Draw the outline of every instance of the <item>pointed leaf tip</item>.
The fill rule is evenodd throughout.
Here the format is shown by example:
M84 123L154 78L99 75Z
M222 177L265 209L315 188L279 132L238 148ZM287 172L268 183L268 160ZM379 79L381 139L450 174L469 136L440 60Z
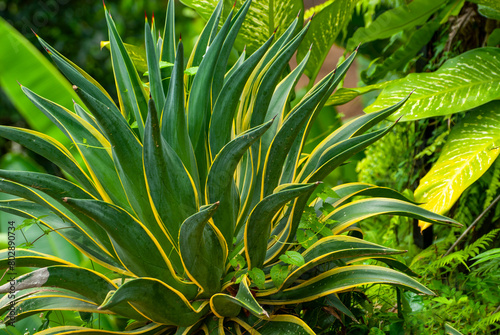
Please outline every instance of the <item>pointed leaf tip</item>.
M302 11L302 9L299 9L297 16L297 19L299 17Z
M30 28L34 35L38 38L38 36L36 32L35 32L33 28L30 27Z
M182 39L182 35L183 34L179 33L179 41L183 40Z
M22 85L17 79L16 82L20 85L18 86L22 87Z
M104 10L107 10L104 0L102 1Z
M79 88L75 85L72 86L73 90L75 90L75 91Z
M359 43L355 50L355 52L359 52L358 51L361 45L361 43Z
M309 51L312 50L313 44L312 42L309 48Z
M144 10L145 21L147 24L148 21L147 14L146 10Z

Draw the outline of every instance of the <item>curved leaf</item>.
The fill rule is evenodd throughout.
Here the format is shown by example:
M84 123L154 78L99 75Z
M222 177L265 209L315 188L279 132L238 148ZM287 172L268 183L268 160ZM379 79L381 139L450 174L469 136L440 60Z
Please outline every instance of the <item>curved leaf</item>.
M420 180L420 184L415 191L415 199L419 202L425 203L420 206L439 214L446 213L453 205L465 189L483 175L499 155L500 151L500 102L494 101L473 110L453 128L443 149L438 160L427 174ZM419 224L423 230L428 227L428 223L420 222Z
M152 321L168 325L173 325L187 327L193 325L205 314L208 309L208 300L202 303L196 308L178 291L158 280L151 278L140 278L129 281L124 284L105 301L99 308L100 310L114 307L120 304L125 304L129 303L139 310L145 316Z
M365 199L344 205L336 209L325 217L324 220L333 220L335 223L332 230L333 234L337 234L355 223L372 216L384 214L403 215L419 219L428 222L442 224L454 224L461 227L459 223L454 220L447 218L424 209L411 203L393 199L383 198L373 198L371 199Z
M378 16L368 27L359 28L348 42L347 46L350 50L360 43L364 43L379 39L384 39L389 38L400 31L412 28L416 26L423 25L431 15L439 9L447 0L415 0L410 3L387 11Z
M120 335L124 334L129 335L153 335L158 334L168 327L168 326L152 323L143 327L136 329L128 331L116 331L108 330L90 329L86 327L65 326L50 328L37 333L37 335Z
M64 260L57 257L39 252L33 250L25 249L15 249L16 265L18 267L34 267L39 268L56 265L67 265L69 266L74 265ZM10 266L9 261L9 251L13 251L8 249L2 249L0 252L0 269L5 269Z
M199 295L210 296L220 291L221 279L223 275L225 262L228 253L227 246L221 233L209 220L217 209L220 204L216 203L189 217L182 225L179 234L179 247L183 263L190 278L199 285L202 290Z
M463 111L473 108L500 97L500 49L487 47L471 50L447 61L443 66L433 73L415 73L390 83L385 87L373 104L364 109L368 113L392 105L410 93L415 90L404 106L392 115L393 119L403 116L402 120L413 120L442 115L446 115Z
M418 293L422 293L430 295L434 295L434 293L418 282L410 277L397 271L379 266L367 265L352 265L350 266L340 267L323 273L296 286L270 296L261 298L259 293L257 293L257 300L261 303L273 305L290 304L311 301L330 294L349 290L355 287L368 284L388 284L401 286Z
M214 314L221 318L224 317L236 317L240 312L241 308L244 308L254 315L260 318L264 317L268 318L270 316L267 312L255 299L248 286L248 279L245 275L241 281L239 287L237 294L234 297L230 295L220 293L212 296L210 300L210 306Z

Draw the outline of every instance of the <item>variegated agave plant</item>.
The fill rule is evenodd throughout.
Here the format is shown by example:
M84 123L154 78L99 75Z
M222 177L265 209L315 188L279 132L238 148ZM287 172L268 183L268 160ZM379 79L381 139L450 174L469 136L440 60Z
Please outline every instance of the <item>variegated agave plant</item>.
M384 135L391 127L363 134L396 110L404 101L388 109L360 117L331 133L308 155L302 150L314 120L354 59L355 53L316 85L291 109L290 102L294 87L308 60L307 56L293 71L287 72L287 64L308 30L308 24L298 28L298 19L278 38L274 35L248 58L244 52L235 64L227 70L229 54L251 1L248 0L218 28L223 5L221 0L202 33L186 67L183 57L183 45L175 39L172 0L169 4L163 38L158 38L146 21L145 42L149 83L143 84L132 59L117 32L111 16L106 12L113 69L118 93L119 107L95 80L39 38L57 66L73 85L85 106L75 103L75 114L23 87L28 98L70 138L78 152L74 155L53 138L31 130L1 126L0 135L40 154L58 165L68 178L22 171L0 171L0 190L20 198L0 203L1 210L28 218L38 218L40 223L56 231L87 257L108 271L102 273L75 265L53 256L26 249L17 250L17 266L40 268L17 278L15 303L17 320L50 309L113 314L133 320L127 327L128 334L190 334L195 333L314 334L298 316L283 314L281 306L310 301L329 295L345 311L336 294L369 283L388 283L426 294L433 293L408 276L387 267L354 264L371 256L398 268L398 263L390 255L400 252L346 235L352 225L363 218L384 213L404 214L431 222L451 222L446 218L421 209L394 191L365 184L348 184L333 189L338 198L329 198L335 209L321 220L331 222L328 235L304 250L295 242L300 220L320 181L347 159ZM109 331L69 326L46 329L39 334L114 334L124 330ZM7 313L11 302L6 294L0 301L1 314ZM8 250L2 250L0 266L8 268ZM317 266L329 262L331 270L317 274ZM351 201L354 195L374 196L360 201ZM185 68L198 69L193 78L185 73ZM277 265L282 278L270 278ZM287 256L298 259L298 263L287 264Z

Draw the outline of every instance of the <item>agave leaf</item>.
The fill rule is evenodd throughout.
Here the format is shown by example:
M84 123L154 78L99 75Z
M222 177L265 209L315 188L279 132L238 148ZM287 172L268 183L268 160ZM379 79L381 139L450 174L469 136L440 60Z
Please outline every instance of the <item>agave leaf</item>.
M123 115L137 122L140 138L143 138L144 130L144 123L147 116L147 103L145 91L136 69L117 31L114 23L109 12L105 9L105 15L108 27L110 43L111 54L118 96L120 103Z
M81 200L69 198L66 202L75 209L90 217L99 217L100 219L98 223L108 232L114 248L121 262L127 270L138 276L158 278L167 284L191 297L197 294L197 289L196 285L182 282L176 276L171 262L177 261L174 256L178 256L178 251L169 249L170 245L160 245L157 239L143 224L128 213L118 207L104 202L93 200ZM166 257L168 253L171 257Z
M143 159L144 170L147 181L148 193L151 203L157 214L160 223L156 225L156 230L167 236L169 241L170 246L178 247L178 241L177 239L182 222L198 210L198 197L194 182L184 166L180 158L163 138L160 132L159 122L153 100L149 100L149 115L146 123ZM182 265L177 262L174 265L176 270L181 273L183 272Z
M458 222L440 215L434 213L410 203L398 200L385 198L373 198L369 199L364 199L351 203L347 204L336 209L327 215L323 220L332 220L336 222L332 230L333 234L338 234L348 227L355 223L372 216L385 214L402 215L415 218L421 220L432 223L445 224L452 224L457 226L461 226Z
M345 259L361 257L372 257L397 254L406 252L385 247L359 239L347 236L330 236L319 240L303 253L305 264L299 267L292 267L291 272L282 285L279 290L286 288L293 284L302 274L319 265L328 262L340 259Z
M317 211L321 208L324 202L330 204L334 207L337 207L347 202L356 196L367 196L389 198L405 201L417 204L404 196L404 195L392 189L365 183L359 183L348 183L337 186L331 189L337 196L333 197L329 197L324 201L319 198L315 199L314 206Z
M166 236L160 232L151 208L145 180L141 154L143 149L141 144L123 117L113 113L109 113L109 109L99 101L94 99L83 90L76 88L77 93L81 96L98 121L101 127L105 132L112 147L113 160L121 182L133 211L148 227L162 243L166 241Z
M159 55L157 55L156 48L153 35L149 24L146 19L145 28L145 38L146 52L148 71L150 94L155 102L156 106L163 106L165 103L165 97L160 70L159 59ZM157 111L161 113L161 110ZM160 118L160 115L157 117Z
M42 312L51 310L54 311L69 311L95 313L109 313L109 311L101 311L97 309L98 305L80 296L77 297L63 293L53 292L48 292L42 295L32 296L18 300L14 306L15 306L17 313L15 316L17 322L34 314L39 314ZM0 311L3 315L5 311Z
M175 22L175 0L169 0L167 5L166 18L163 37L163 41L161 53L161 60L171 63L175 63L176 47Z
M272 60L272 61L259 76L259 82L258 89L252 104L252 111L249 126L254 127L265 121L265 117L274 92L274 89L280 80L280 77L285 68L309 29L310 23L307 23L295 37L282 48Z
M241 66L231 74L227 74L225 83L222 89L223 94L220 94L215 103L210 123L209 131L210 149L211 159L213 159L219 152L231 139L231 131L234 117L239 100L239 96L249 77L257 64L269 48L273 40L275 35L273 34L266 43L241 64Z
M187 122L184 105L184 57L183 55L184 49L181 41L178 46L177 53L169 84L167 98L163 107L160 120L161 124L161 133L163 137L179 156L189 172L196 185L196 190L200 191L197 166L191 141L188 133Z
M373 118L366 118L366 115L357 118L345 124L328 136L313 149L306 162L304 167L300 172L296 179L303 181L305 177L314 172L318 165L319 160L324 156L325 151L346 140L363 133L392 114L402 106L407 100L409 96L406 96L405 98L390 106L373 114Z
M125 331L120 331L104 330L94 329L90 330L86 327L66 326L56 327L47 329L37 333L39 335L88 335L91 330L91 335L119 335L123 334L132 335L154 335L162 332L166 330L168 326L156 324L157 323L151 323L143 327L132 330Z
M64 260L57 257L39 252L34 250L24 249L15 249L16 263L16 267L35 267L39 268L51 266L56 265L66 265L71 266L72 264ZM10 267L9 260L9 251L13 251L8 249L2 249L0 252L0 269L5 269Z
M53 213L53 208L52 210L36 203L18 200L12 201L4 201L0 202L0 210L23 217L40 221L40 223L55 231L64 238L78 250L97 263L118 273L129 274L115 258L113 249L106 249L104 246L109 243L109 238L105 235L100 234L98 235L104 243L97 242L93 237L89 236L85 229L81 229L81 223L78 225L68 218L64 216L60 217Z
M94 185L90 179L78 164L71 154L61 143L46 135L32 130L4 126L0 126L0 136L18 143L51 161L80 183L85 190L98 198L98 193Z
M274 217L279 210L287 203L297 197L316 188L319 183L311 184L290 184L281 186L272 194L263 199L252 211L246 223L244 236L245 246L245 255L249 269L256 268L261 268L264 262L268 245L268 241L271 231L271 224Z
M448 323L446 322L444 325L444 329L446 333L446 334L451 335L463 335L463 334L454 328Z
M179 234L179 246L182 259L188 275L202 290L199 294L208 297L220 291L225 262L228 252L226 243L222 234L209 220L217 209L220 204L216 203L207 207L190 217L186 219L182 225Z
M235 229L239 204L235 204L232 200L233 184L234 183L233 176L239 162L241 158L250 146L260 138L271 125L273 121L272 119L264 124L251 129L241 134L225 146L215 158L208 174L206 190L206 203L220 202L222 210L214 215L214 222L223 235L228 245L232 245L233 233Z
M58 68L68 79L72 84L82 88L90 94L95 99L107 106L111 112L119 114L121 113L114 103L111 97L98 82L75 64L66 58L41 38L37 34L37 37L40 43L47 51Z
M297 16L300 12L303 12L304 6L302 0L294 0L277 3L271 0L266 0L262 1L252 1L245 19L241 28L241 31L234 44L238 50L243 50L245 45L250 55L257 50L277 28L277 33L280 37L286 29ZM207 20L214 9L216 5L217 1L211 0L180 0L186 5L196 10L201 17ZM237 0L236 2L229 0L223 0L225 11L225 17L235 2L236 8L244 7L245 0ZM302 26L303 16L299 15L300 20L299 25Z
M226 36L230 28L230 21L232 17L232 11L231 13L205 54L195 75L188 99L188 104L187 111L189 135L194 148L197 159L199 177L200 179L201 192L204 192L204 184L210 164L206 145L206 141L208 137L208 130L213 104L212 106L211 95L206 93L211 91L211 87L218 58Z
M343 31L350 21L355 7L359 0L338 0L334 1L330 1L320 12L316 14L311 24L311 27L304 40L297 52L297 61L303 60L308 50L312 44L311 60L306 67L305 72L310 79L311 83L313 83L337 36ZM353 47L348 47L348 50L353 50L356 45Z
M123 44L133 63L136 69L141 73L145 74L148 70L146 51L143 47L125 43ZM101 49L105 46L108 50L112 50L111 49L110 41L101 41L100 45Z
M400 99L415 89L405 106L392 116L392 118L403 116L403 120L413 120L441 115L446 115L463 111L473 108L500 97L500 49L487 47L471 50L449 60L434 73L415 73L387 85L372 105L368 106L364 111L368 113L393 104Z
M234 297L227 294L219 293L212 296L210 300L210 306L214 314L220 318L229 317L236 317L240 312L242 307L254 315L260 318L267 318L270 316L267 312L255 299L248 286L249 281L246 275L241 280L237 294Z
M111 308L120 304L125 304L129 303L140 311L145 316L152 321L168 325L173 325L187 327L193 325L205 314L208 309L208 301L201 303L196 308L178 291L172 288L161 281L151 278L138 278L125 283L100 306L99 310Z
M57 265L36 270L16 278L16 290L19 291L32 288L49 287L54 287L71 291L89 299L92 303L100 304L104 301L109 291L116 290L118 287L110 280L98 272L80 267ZM143 320L143 317L133 309L128 306L123 306L113 311L137 320ZM10 289L10 282L0 286L0 293L7 293Z
M108 278L97 272L83 268L68 266L55 265L50 267L42 268L31 272L16 278L16 291L32 288L43 287L56 287L69 290L86 297L93 302L99 304L103 302L109 290L117 290L117 286L111 282ZM10 283L0 286L0 293L7 293L10 288Z
M223 86L228 60L232 49L239 32L244 19L245 19L250 5L253 0L245 0L241 8L237 11L232 20L230 29L225 39L219 54L216 65L214 71L214 77L212 83L212 101L216 101Z
M342 292L353 288L362 285L378 283L379 284L389 284L401 286L414 292L434 295L434 293L418 282L410 277L397 271L379 266L367 265L351 265L349 266L335 268L321 274L298 285L273 295L261 298L259 293L257 293L257 298L259 302L272 305L292 304L314 300L333 293Z
M28 97L47 117L53 121L73 143L83 158L87 168L93 179L99 192L100 198L112 201L126 209L129 205L119 178L115 170L115 166L111 156L111 147L108 141L98 130L70 111L36 94L27 88L23 87L22 89Z
M298 317L291 315L272 315L267 321L258 320L256 324L250 325L247 320L238 318L233 318L229 319L246 329L250 333L258 335L289 334L306 335L315 335L314 331L303 321ZM258 328L258 331L254 330Z
M62 105L70 107L72 103L70 99L80 100L73 91L72 93L67 81L47 59L27 40L17 31L2 18L0 18L0 43L2 46L2 52L0 52L0 63L6 65L1 67L0 74L0 85L8 98L29 124L31 128L42 132L61 141L65 144L69 144L59 131L30 103L25 99L15 80L21 80L26 85L36 87L45 96L52 99L58 99ZM43 77L43 82L38 79Z
M348 42L347 47L349 50L361 43L365 43L379 39L384 39L389 38L400 31L423 25L431 15L437 11L447 0L415 0L409 4L394 8L383 13L379 16L367 27L359 28Z
M415 191L415 199L419 202L425 203L421 207L440 214L447 212L453 205L466 188L480 178L493 163L500 153L500 102L494 101L473 110L453 128L443 149L438 160L427 174L420 180L420 184ZM420 221L419 225L423 229L427 228L429 224Z

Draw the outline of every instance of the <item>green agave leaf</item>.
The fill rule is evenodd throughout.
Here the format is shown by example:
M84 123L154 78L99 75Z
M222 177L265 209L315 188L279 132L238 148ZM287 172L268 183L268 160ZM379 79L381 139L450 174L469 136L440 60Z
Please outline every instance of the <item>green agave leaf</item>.
M329 197L324 201L318 198L314 201L314 206L316 210L319 210L322 206L324 202L331 204L333 207L337 207L347 202L356 196L368 196L390 198L417 204L404 196L404 195L392 189L365 183L359 183L347 183L332 188L332 190L338 196L334 197Z
M208 130L209 126L212 108L212 103L211 94L207 93L211 91L215 68L225 39L229 30L233 13L232 11L228 18L204 55L194 78L188 99L187 111L189 135L194 148L197 160L201 191L204 191L204 184L210 164L207 149Z
M251 145L257 141L271 126L274 120L270 120L264 124L251 129L241 134L225 146L215 158L208 174L206 189L206 199L207 203L212 203L220 200L221 210L214 215L214 222L223 235L228 245L232 245L233 233L235 229L239 206L239 204L234 203L231 192L235 192L233 176L239 162L241 158Z
M466 188L472 184L485 173L498 156L500 152L500 102L494 101L473 110L453 128L439 158L427 175L422 178L419 185L415 191L415 200L424 203L421 207L440 214L447 212L453 205ZM428 228L429 224L421 222L419 224L422 229Z
M297 52L297 61L302 61L312 44L311 60L306 67L305 72L313 83L336 38L345 28L349 24L355 7L359 0L336 0L330 2L317 13L311 23L311 27L304 40ZM352 46L347 49L353 50Z
M114 253L113 249L107 249L103 246L109 243L109 239L106 235L102 236L102 234L98 235L104 243L99 243L92 237L88 235L87 231L92 231L89 229L82 229L81 221L78 225L68 218L63 215L60 217L54 214L54 210L39 204L27 201L16 200L12 201L0 201L0 210L9 213L30 219L38 220L47 227L56 232L64 238L78 250L97 263L118 273L129 274L116 259ZM42 267L42 261L38 267Z
M160 119L162 136L178 155L194 180L196 187L199 193L199 179L196 160L188 132L186 115L184 105L184 57L183 55L184 49L181 41L178 46L177 53L168 88L167 97L163 106Z
M328 262L341 259L346 259L362 257L371 257L397 254L406 252L385 247L359 239L347 236L330 236L325 238L321 239L309 248L303 253L305 264L301 266L294 266L290 274L279 289L287 288L295 282L302 274L319 265Z
M76 210L92 218L100 217L98 224L108 232L114 248L120 260L126 269L138 276L158 278L167 284L184 293L189 297L193 297L197 293L197 289L196 285L182 282L178 279L172 266L171 261L175 260L174 256L178 251L168 249L169 245L160 245L157 239L142 223L120 208L108 203L95 200L81 200L69 198L66 202Z
M239 287L237 294L234 297L230 295L221 293L213 295L210 300L210 306L213 313L220 318L229 317L236 317L240 312L242 307L254 315L260 318L264 317L268 319L269 315L267 312L255 299L248 286L249 281L246 274L241 281Z
M79 101L78 97L71 89L68 82L46 58L25 38L2 18L0 18L0 43L2 46L2 52L0 52L0 63L9 66L2 66L0 70L0 85L8 98L29 124L31 128L39 131L55 138L65 144L70 144L62 135L29 101L24 98L22 93L17 84L16 80L20 80L26 85L36 88L42 95L52 99L57 99L63 105L69 107L72 105L71 99ZM43 81L38 79L43 78Z
M112 113L120 114L119 110L114 103L111 97L97 81L61 54L41 38L37 34L37 37L40 43L46 50L58 68L69 80L72 84L82 88L87 92L95 99L107 106Z
M198 208L198 197L194 182L184 166L180 158L163 138L160 132L159 122L153 100L149 100L149 113L146 124L143 155L143 165L147 181L148 195L161 223L157 226L157 230L168 237L170 248L173 246L177 247L179 243L177 239L182 222L190 216L197 212ZM176 261L173 266L179 273L183 272L182 265Z
M362 27L357 30L347 44L347 48L351 49L360 43L364 43L376 40L389 38L400 31L423 25L431 15L437 11L447 0L415 0L410 3L387 11L378 16L368 27Z
M246 60L232 73L226 75L226 80L222 89L223 94L220 94L215 103L210 123L209 132L210 150L211 158L215 157L219 152L230 140L233 121L239 101L239 97L243 88L255 67L269 48L273 40L275 35L273 34L262 47L255 52Z
M109 12L105 9L105 15L108 27L110 42L111 55L118 95L123 115L136 121L138 128L140 137L143 138L144 130L144 123L147 116L147 103L145 91L136 69L117 31L114 23Z
M393 104L413 90L415 90L404 107L394 114L392 118L403 116L402 120L413 120L442 115L446 115L463 111L473 108L500 97L500 49L487 47L471 50L449 60L439 69L432 73L419 73L411 74L386 86L373 104L364 109L368 113Z
M318 183L311 184L294 184L282 185L272 194L263 199L253 210L250 215L245 226L244 238L245 244L245 255L249 269L256 268L261 268L264 263L268 246L268 240L270 237L272 220L276 214L285 204L301 195L310 191L317 187Z
M100 310L111 308L120 304L130 304L142 312L141 313L154 322L170 325L187 327L192 325L205 315L208 309L208 300L200 304L196 308L178 291L158 280L151 278L140 278L126 282L99 307Z
M386 81L368 86L352 88L345 88L343 87L336 90L334 94L332 94L325 104L327 106L333 106L342 105L352 100L361 95L376 90L383 88L391 83L396 82L396 80L392 81Z
M35 267L39 268L51 266L56 265L67 265L69 266L74 265L64 260L57 257L32 250L26 249L16 249L14 255L12 252L13 250L6 249L2 249L0 252L0 269L5 269L10 266L9 261L9 256L15 255L15 259L16 267Z
M119 178L115 170L115 166L111 156L111 146L105 137L95 128L73 113L63 107L52 102L36 94L27 88L23 87L22 89L28 97L54 124L58 126L61 130L72 142L81 154L92 177L101 198L111 201L125 208L130 208ZM75 195L74 197L81 198Z
M90 329L86 327L64 326L47 329L37 333L37 335L99 335L119 335L123 334L132 335L154 335L159 333L163 331L168 328L168 326L152 323L137 329L126 331L98 330L100 329Z
M160 55L157 55L156 50L156 46L154 42L154 37L148 22L146 18L145 29L145 38L146 52L148 71L150 94L155 102L156 106L163 106L165 102L165 97L160 70L160 66L159 61Z
M382 62L377 63L373 68L361 72L361 78L366 83L373 83L384 78L390 71L397 71L404 68L416 55L420 53L422 49L432 38L435 32L440 27L439 22L433 21L416 30L403 45Z
M87 106L91 110L110 142L114 163L124 189L130 204L134 212L132 214L138 216L147 226L161 243L169 244L167 238L159 227L154 216L149 200L149 196L144 176L144 172L142 158L142 146L132 130L121 115L109 112L109 108L99 101L94 99L86 92L80 88L76 88L77 93L81 96Z
M62 293L54 292L48 292L44 294L36 296L31 296L21 299L16 302L15 307L17 312L16 317L16 322L20 321L23 319L32 315L51 310L54 311L68 311L109 314L110 312L105 310L101 311L97 309L99 306L88 300L82 299L82 297L76 297Z
M311 301L330 294L345 291L361 285L372 284L388 284L401 286L412 291L430 295L434 295L434 293L418 282L410 277L397 271L379 266L367 265L349 265L351 266L339 267L325 272L296 286L266 297L261 297L257 292L257 299L260 303L273 305L292 304L303 302Z
M94 185L91 180L81 168L68 150L58 141L42 133L31 130L19 128L3 126L0 126L0 136L16 142L40 155L54 163L76 180L88 192L97 197L98 197L98 193Z
M336 209L326 216L323 220L332 220L336 222L332 229L333 234L338 234L353 224L369 217L377 215L385 214L402 215L411 217L428 222L442 224L453 224L457 226L461 226L458 222L432 212L410 203L398 200L385 198L372 198L370 199L364 199L344 205Z
M221 285L221 279L224 273L225 262L228 252L224 238L220 231L209 221L220 204L216 203L207 207L190 217L186 219L182 225L179 234L179 246L182 259L188 275L202 290L199 294L203 296L210 296L220 291Z
M306 323L296 316L290 315L273 315L267 320L259 320L254 324L250 325L247 320L236 318L232 318L230 319L252 334L261 335L287 334L308 335L314 335L316 334Z
M146 50L141 46L132 45L132 44L123 43L123 44L133 63L136 68L140 73L144 73L148 72L148 66L147 61ZM110 41L101 41L100 45L101 49L105 47L109 50L111 49Z
M262 1L252 1L245 20L242 25L240 33L235 42L235 45L238 50L242 50L246 46L248 53L251 54L257 50L277 28L277 35L281 36L294 19L299 15L299 26L302 26L303 22L302 16L298 14L304 11L303 1L299 0L292 0L278 3L272 0L264 0ZM201 17L207 20L217 4L217 1L211 0L180 0L186 5L196 10ZM234 3L238 9L244 5L245 0L238 0L235 2L231 0L223 0L225 17Z
M95 303L99 304L103 302L107 294L111 290L116 290L117 286L101 274L97 272L83 268L71 266L66 266L56 265L50 267L42 268L31 272L16 278L16 290L20 291L25 289L41 287L56 287L72 291L86 297ZM5 293L9 292L10 284L6 283L0 287L0 293Z
M176 41L177 43L175 32L175 0L169 0L167 5L166 18L163 37L163 43L161 53L161 60L174 64L176 52Z

